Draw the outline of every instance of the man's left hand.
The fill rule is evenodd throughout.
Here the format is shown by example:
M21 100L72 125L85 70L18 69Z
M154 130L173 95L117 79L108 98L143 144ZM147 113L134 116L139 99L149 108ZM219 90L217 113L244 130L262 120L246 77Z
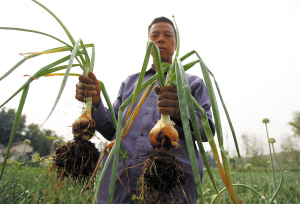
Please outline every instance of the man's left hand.
M170 117L179 120L181 120L179 104L178 98L177 89L174 85L169 85L162 88L158 87L159 86L154 87L154 90L157 95L159 95L158 98L158 111L162 114L166 115L170 115Z

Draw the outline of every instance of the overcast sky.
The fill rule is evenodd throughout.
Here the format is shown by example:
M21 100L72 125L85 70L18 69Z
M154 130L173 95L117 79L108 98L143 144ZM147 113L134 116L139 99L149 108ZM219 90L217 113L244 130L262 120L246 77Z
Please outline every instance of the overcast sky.
M277 140L276 149L280 150L280 145L288 135L292 135L291 127L287 124L292 120L294 111L300 111L300 96L299 92L300 84L300 38L300 2L296 0L242 1L167 1L135 1L55 0L49 1L40 1L56 14L64 23L72 34L76 41L81 38L84 43L95 43L96 52L95 75L106 85L110 98L114 101L122 81L129 75L140 71L144 58L147 39L147 28L154 17L165 16L169 18L174 14L179 28L181 43L180 57L192 50L196 50L216 77L233 123L241 149L243 148L241 135L246 134L257 139L258 144L267 148L267 143L265 127L262 123L263 118L270 118L269 135ZM41 31L55 36L69 43L67 36L57 22L44 10L32 1L26 0L12 0L8 1L0 1L0 27L18 27ZM19 53L34 51L41 51L63 45L50 38L36 34L14 31L0 30L0 36L1 76L16 63L23 58ZM63 77L48 77L32 81L23 112L27 118L27 124L34 123L41 124L47 117L52 107L59 89ZM72 139L71 126L74 120L80 116L82 104L75 100L75 85L77 81L77 77L70 77L63 95L50 119L42 127L49 128L68 139ZM40 68L69 53L41 56L27 61L16 71L1 82L1 104L28 79L22 75L32 75ZM223 111L220 106L224 135L228 135L229 151L233 151L233 140ZM20 94L4 107L17 109ZM202 76L200 66L196 65L189 73ZM81 73L81 69L75 68L70 71L76 73ZM225 137L225 148L227 148L227 141ZM100 141L93 138L94 143ZM196 59L189 58L186 62Z

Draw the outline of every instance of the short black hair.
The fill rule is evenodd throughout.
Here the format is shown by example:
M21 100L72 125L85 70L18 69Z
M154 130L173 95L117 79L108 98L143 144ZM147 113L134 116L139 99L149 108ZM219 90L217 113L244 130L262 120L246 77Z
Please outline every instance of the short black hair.
M154 19L148 27L148 35L150 34L150 30L153 24L157 23L158 22L166 22L170 24L172 25L170 26L172 26L174 30L176 42L177 40L177 35L176 30L172 21L169 19L163 16L159 17L158 17Z

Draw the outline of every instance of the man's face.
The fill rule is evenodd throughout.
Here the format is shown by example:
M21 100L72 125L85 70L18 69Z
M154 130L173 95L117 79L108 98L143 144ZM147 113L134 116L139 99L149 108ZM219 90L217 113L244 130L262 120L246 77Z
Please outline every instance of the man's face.
M149 33L149 39L154 42L157 46L159 48L162 62L165 62L171 64L172 62L172 57L177 46L174 29L173 29L172 25L166 22L157 22L151 26Z

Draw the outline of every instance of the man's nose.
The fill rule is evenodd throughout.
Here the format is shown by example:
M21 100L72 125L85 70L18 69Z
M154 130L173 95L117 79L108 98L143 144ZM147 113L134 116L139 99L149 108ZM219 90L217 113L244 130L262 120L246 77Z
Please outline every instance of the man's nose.
M165 41L164 37L161 35L160 35L158 39L158 43L164 43Z

